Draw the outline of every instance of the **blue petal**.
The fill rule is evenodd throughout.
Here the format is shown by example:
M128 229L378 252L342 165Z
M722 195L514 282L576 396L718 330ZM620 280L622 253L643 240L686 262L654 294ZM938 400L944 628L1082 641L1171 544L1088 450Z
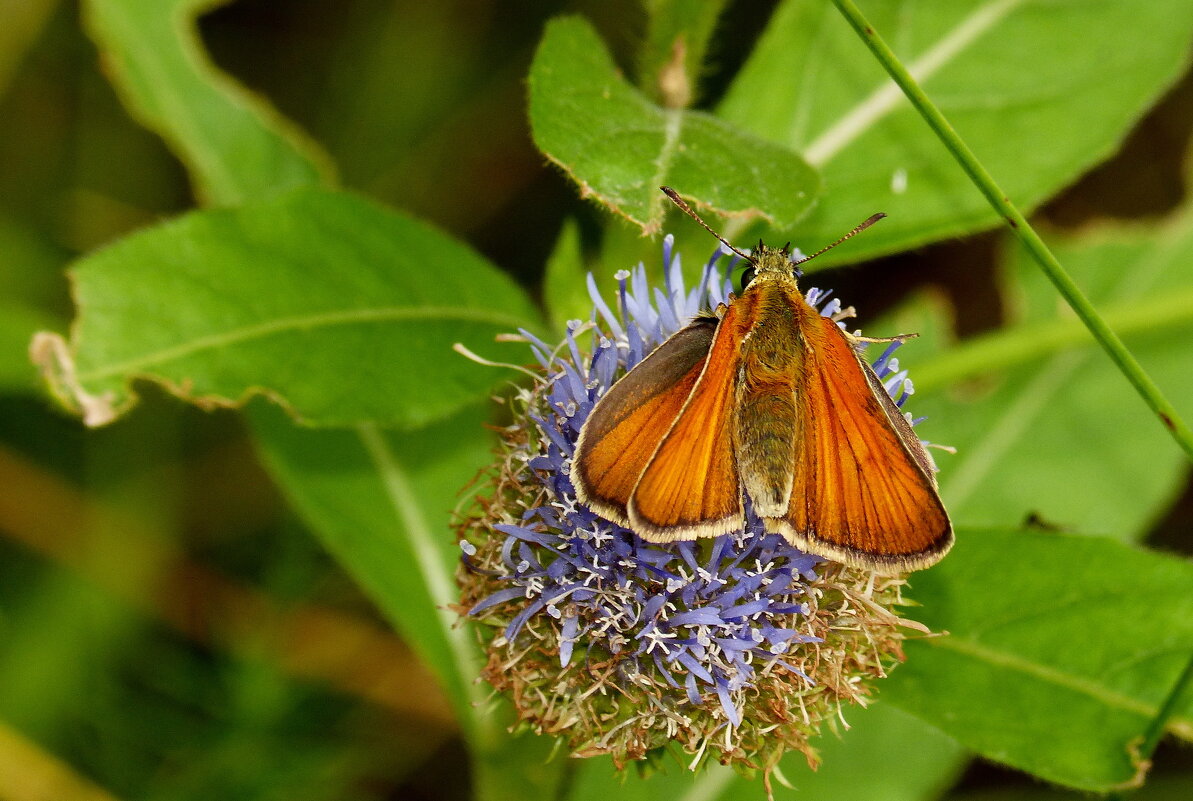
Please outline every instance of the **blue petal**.
M677 317L674 309L667 295L656 287L655 292L656 302L658 305L660 323L664 332L670 331L672 332L677 331L682 327L682 323Z
M703 607L670 615L666 620L671 626L691 625L721 625L725 622L715 608Z
M639 327L636 322L629 322L627 325L627 340L629 348L625 361L626 370L629 371L639 363L645 355L643 343Z
M560 661L561 667L567 667L570 662L574 647L579 627L579 621L577 615L571 614L565 616L562 623L560 646Z
M478 603L469 610L468 614L473 615L507 601L525 596L525 588L518 586L499 590L493 593Z
M732 702L729 690L727 684L722 680L718 680L716 684L716 690L720 703L730 722L735 727L739 726L742 720L740 712Z
M763 598L753 601L737 605L724 610L721 614L725 619L730 620L748 617L761 612L767 611L771 605L771 600L768 598Z
M657 669L667 682L671 686L676 689L680 689L680 686L669 669L668 669L663 661L662 656L658 651L655 651L652 656Z
M688 700L692 705L697 706L701 704L701 699L697 690L695 677L693 673L689 673L685 680L685 686Z
M541 598L533 601L524 609L515 616L505 630L505 636L508 640L513 641L522 628L529 619L543 609L547 605Z
M592 273L588 273L586 281L590 297L594 305L615 337L619 338L623 337L624 333L619 322L601 295L597 287L595 279Z
M509 524L498 524L493 527L499 531L517 539L524 541L537 543L552 548L559 543L559 539L557 535L546 534L523 527Z
M570 455L573 451L574 446L553 426L533 414L526 415L537 424L540 429L561 451Z
M646 602L643 612L643 618L649 620L653 620L657 614L668 601L665 595L658 594L650 597Z
M682 651L676 658L683 666L687 668L690 674L709 684L714 684L714 678L703 665L690 654Z
M758 644L752 640L748 640L732 638L713 638L713 641L723 649L730 652L744 652L756 648Z

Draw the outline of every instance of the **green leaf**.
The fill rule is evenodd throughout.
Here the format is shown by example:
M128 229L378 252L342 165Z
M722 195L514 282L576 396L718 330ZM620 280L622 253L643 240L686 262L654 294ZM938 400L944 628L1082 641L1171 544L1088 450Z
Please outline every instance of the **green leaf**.
M483 661L470 629L456 625L458 616L447 607L459 600L454 578L459 552L447 521L460 500L457 488L490 460L492 441L484 426L486 408L470 407L448 419L413 433L396 433L365 424L349 430L313 430L299 428L276 409L257 402L246 410L261 454L289 500L333 554L438 677L464 725L477 727L485 690L474 683Z
M921 604L915 618L944 635L907 644L907 661L894 672L881 698L936 726L985 757L1017 767L1050 781L1086 790L1103 791L1135 782L1143 771L1132 749L1174 684L1193 649L1193 564L1098 538L997 530L960 529L955 548L937 567L913 576L911 595ZM1193 696L1170 722L1170 730L1193 740Z
M1053 288L1019 250L1011 253L1009 291L1019 323L985 342L939 357L954 377L966 374L956 368L962 359L986 376L983 383L961 387L953 395L934 390L950 373L938 372L917 341L907 347L905 361L920 390L908 408L929 418L919 429L926 438L957 447L957 455L939 455L941 493L956 521L972 525L1018 526L1030 512L1063 528L1134 540L1147 531L1185 482L1188 464L1121 375L1087 337L1054 337L1048 352L1035 349L1047 341L1042 337L1026 347L1017 332L1078 325L1066 310L1060 311ZM1185 417L1193 413L1193 268L1193 211L1185 209L1164 226L1109 228L1078 238L1053 237L1057 255L1098 306L1114 311L1112 318L1134 318L1121 332L1127 345ZM916 330L920 323L897 323L901 330Z
M482 397L509 371L476 364L452 352L454 342L489 351L495 335L535 324L535 313L520 289L479 255L427 225L348 194L306 188L236 209L200 211L135 235L81 260L74 269L79 316L72 335L73 360L41 354L42 367L55 368L61 387L83 407L90 401L89 421L102 423L125 410L135 400L129 385L134 378L151 378L196 403L222 405L238 404L253 394L266 394L287 406L297 418L316 425L343 425L366 421L415 427L441 418Z
M542 151L580 185L582 195L594 197L614 212L641 226L646 234L658 231L670 203L658 188L666 183L704 208L726 215L748 218L762 217L781 227L792 225L808 210L820 186L815 172L793 151L744 133L722 121L703 113L659 108L623 80L596 32L582 18L564 17L549 23L532 65L530 80L530 121L535 142Z
M195 17L213 5L212 0L87 0L84 11L88 29L104 57L109 74L130 110L145 126L159 133L187 166L199 196L207 202L231 206L275 191L327 181L331 175L330 160L292 124L282 118L264 101L221 73L206 55L195 29Z
M1025 0L900 0L865 3L864 12L1016 204L1033 208L1113 152L1130 127L1188 65L1193 26L1186 0L1108 0L1096 3L1047 3ZM886 211L891 217L870 232L846 255L853 259L897 250L997 225L998 217L833 7L820 0L786 0L777 13L717 112L724 119L801 153L823 173L827 194L799 228L799 242L830 242L872 211Z
M947 801L1077 801L1089 795L1041 784L1029 785L1023 782L1001 782L997 785L973 789L955 790L947 796ZM1161 773L1150 778L1144 787L1131 791L1129 795L1130 801L1187 801L1190 789L1188 771L1177 770L1170 773Z
M446 420L415 432L399 433L364 424L345 431L300 429L276 409L260 403L248 407L248 419L266 464L295 509L440 681L472 748L474 779L480 797L488 801L553 796L561 765L546 765L553 739L531 735L512 736L505 730L513 723L511 709L488 698L490 691L477 681L484 658L473 630L451 608L459 599L455 577L460 553L448 520L468 500L457 488L492 459L492 436L485 427L487 407L470 406Z
M839 736L826 735L820 747L822 763L816 771L811 771L799 756L791 755L783 762L784 775L808 799L858 798L870 801L917 801L936 798L958 777L967 760L965 750L952 738L883 701L885 681L877 684L878 702L868 709L845 709L843 714L850 728ZM866 771L858 771L858 765L866 765Z

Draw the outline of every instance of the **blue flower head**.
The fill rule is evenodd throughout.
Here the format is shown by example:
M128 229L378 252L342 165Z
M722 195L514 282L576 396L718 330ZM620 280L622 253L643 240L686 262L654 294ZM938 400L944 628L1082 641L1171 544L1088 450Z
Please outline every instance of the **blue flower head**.
M870 683L901 658L902 631L909 625L888 610L898 602L902 580L839 565L801 551L776 534L768 533L747 505L744 529L714 538L661 545L648 542L580 504L569 476L575 442L596 401L618 378L699 312L727 301L735 256L720 248L704 266L697 286L686 288L670 235L663 243L664 284L652 288L643 265L616 274L617 288L611 304L590 275L587 281L595 312L589 322L572 321L563 342L555 347L524 331L542 376L514 399L514 423L505 429L500 455L482 512L461 525L463 611L479 624L490 659L484 677L511 697L521 718L539 731L561 735L575 755L611 754L618 765L674 746L689 754L693 768L709 755L743 769L770 772L786 749L800 750L815 764L811 740L826 720L834 725L844 702L865 703ZM895 357L895 341L872 364L900 407L914 389ZM815 287L804 296L822 314L841 321L853 312Z

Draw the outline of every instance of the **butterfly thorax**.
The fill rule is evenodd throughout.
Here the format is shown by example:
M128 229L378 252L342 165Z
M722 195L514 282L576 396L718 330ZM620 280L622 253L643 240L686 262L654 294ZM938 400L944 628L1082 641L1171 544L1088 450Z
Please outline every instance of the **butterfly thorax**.
M805 301L797 285L796 270L787 248L770 248L760 243L753 255L753 276L736 302L735 317L745 323L746 334L743 340L741 374L755 387L777 380L783 387L774 386L774 391L783 391L797 377L805 344L803 334L815 312Z

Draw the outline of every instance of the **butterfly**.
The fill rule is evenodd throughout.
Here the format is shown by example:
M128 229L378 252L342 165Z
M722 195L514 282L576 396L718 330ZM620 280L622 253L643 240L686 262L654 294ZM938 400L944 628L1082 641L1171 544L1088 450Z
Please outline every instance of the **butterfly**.
M715 232L670 187L661 188L681 209L748 262L740 293L677 331L610 387L595 405L579 433L570 475L579 499L597 513L656 543L715 536L743 529L747 502L769 531L778 533L799 549L855 567L888 574L927 567L941 559L954 542L951 523L937 491L934 465L911 426L859 350L863 343L878 341L854 337L810 305L797 286L798 265L851 237L885 215L876 215L813 256L793 261L789 249L760 246L750 254L736 249Z

